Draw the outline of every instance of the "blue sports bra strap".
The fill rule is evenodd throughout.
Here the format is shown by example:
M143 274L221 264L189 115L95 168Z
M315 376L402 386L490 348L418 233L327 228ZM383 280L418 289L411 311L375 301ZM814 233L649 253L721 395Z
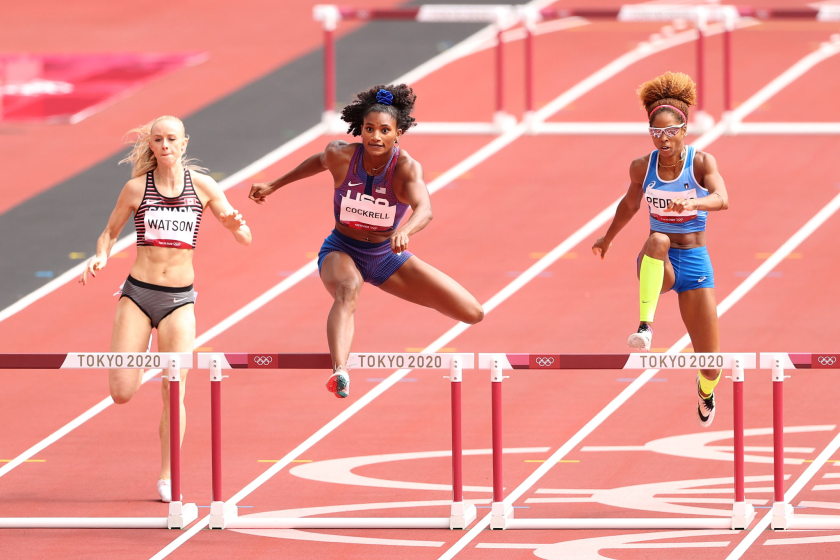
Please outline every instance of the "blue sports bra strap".
M375 177L376 176L371 175L367 175L365 189L365 195L370 196L372 196L373 188L373 184Z
M650 154L647 171L644 179L643 190L646 190L649 177L656 178L656 173L655 169L658 157L658 150L655 150Z

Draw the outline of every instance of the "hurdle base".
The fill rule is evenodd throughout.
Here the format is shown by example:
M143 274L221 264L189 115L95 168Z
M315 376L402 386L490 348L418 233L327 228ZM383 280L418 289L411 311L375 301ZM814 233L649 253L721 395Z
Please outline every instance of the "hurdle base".
M514 511L513 506L504 502L493 502L491 508L491 516L490 529L493 530L499 529L503 530L511 527L514 516Z
M743 530L747 529L754 519L755 515L754 507L750 504L743 502L735 502L733 505L733 512L731 524L731 529L736 530Z
M197 508L196 504L192 503L183 504L179 501L174 501L169 503L169 514L167 520L167 528L172 529L183 529L188 525L196 520L198 516Z
M644 530L667 529L731 529L732 520L723 516L715 518L558 518L554 519L544 518L506 519L504 528L515 530L532 529L536 530L545 529L571 529L576 530L589 529Z
M450 518L355 518L351 517L343 518L289 518L257 517L251 515L244 517L238 517L231 519L225 519L225 528L230 529L450 529Z
M230 521L238 516L238 508L235 504L218 501L211 502L211 509L208 528L211 529L224 529Z
M791 528L790 523L793 517L794 513L792 505L784 502L774 502L772 509L771 529L776 530L785 530Z
M449 526L451 530L459 529L462 530L467 528L477 517L477 511L475 505L463 502L452 502Z
M840 530L840 516L828 516L815 515L801 516L795 515L787 519L787 529L796 530Z

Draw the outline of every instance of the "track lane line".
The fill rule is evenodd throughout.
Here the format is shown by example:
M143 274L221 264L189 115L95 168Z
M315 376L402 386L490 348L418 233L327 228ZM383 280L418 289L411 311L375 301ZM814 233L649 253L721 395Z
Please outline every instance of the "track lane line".
M636 62L669 48L675 47L695 39L696 35L693 30L676 34L668 39L641 43L633 50L621 56L571 88L536 113L538 119L546 119ZM313 259L287 278L197 337L193 348L202 347L210 340L243 320L317 270L317 259ZM433 194L460 176L476 167L525 134L528 128L523 122L511 130L499 136L448 170L427 185L429 193ZM302 147L317 138L317 132L327 130L321 125L317 125L302 135L285 144L273 152L220 183L225 189L229 188ZM108 397L25 452L0 469L1 477L113 404L113 400ZM26 304L4 316L8 309L0 313L0 321L60 287L59 280L64 279L63 284L82 272L83 263L26 297ZM412 71L396 81L405 81L406 76L416 80L436 70L427 62L422 72ZM141 384L157 376L161 370L150 370L144 375ZM474 41L478 45L483 38L480 31L463 42ZM137 237L133 234L117 242L129 246ZM432 60L440 60L440 64L447 64L451 61L442 54ZM524 281L525 273L517 279ZM499 303L508 297L504 296Z
M640 43L635 49L621 56L568 90L536 113L539 120L544 120L636 62L662 51L694 40L697 34L692 31L686 31L663 40ZM490 312L543 271L604 224L614 212L619 199L611 204L491 298L484 304L485 314ZM230 501L238 501L249 494L366 405L405 376L410 370L399 370L383 381L275 464L233 497ZM468 171L474 168L526 133L528 128L525 123L519 123L516 127L498 137L458 164L428 184L429 193L434 193ZM209 515L199 521L151 559L156 560L165 558L209 524ZM470 325L459 323L422 351L434 352L468 329ZM228 327L245 318L250 312L229 317L233 322ZM317 263L313 260L305 266Z
M645 371L565 443L504 499L512 504L550 470L561 459L581 442L655 375L661 370L655 369ZM717 307L719 317L728 311L799 245L840 209L840 194L838 194L740 284ZM743 118L821 61L840 52L840 44L830 44L824 43L819 50L807 55L748 99L741 107L748 107L738 114ZM441 556L438 560L450 560L461 551L490 524L491 514L487 514L463 537ZM692 145L702 150L726 133L727 126L725 122L720 122ZM691 338L685 333L667 352L679 352L688 346ZM754 98L761 99L761 103L752 102Z
M793 499L817 473L827 461L840 447L840 434L839 432L829 444L794 483L784 495L785 503L791 503ZM738 560L770 525L772 521L772 517L773 513L771 509L756 525L726 558L726 560Z

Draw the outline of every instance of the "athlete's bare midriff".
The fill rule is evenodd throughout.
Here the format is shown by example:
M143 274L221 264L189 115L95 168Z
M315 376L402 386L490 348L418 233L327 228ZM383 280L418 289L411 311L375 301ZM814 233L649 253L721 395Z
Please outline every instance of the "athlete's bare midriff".
M394 234L395 230L370 232L348 227L343 225L338 222L335 222L335 229L342 234L357 240L372 243L380 243L389 240Z
M698 231L700 232L682 233L676 233L658 232L668 236L671 243L671 248L680 249L690 249L706 246L706 231ZM652 229L650 232L651 236L654 232Z
M150 246L146 247L137 247L137 257L130 273L132 277L140 281L160 286L173 287L184 287L193 284L195 275L193 265L194 249L185 249Z

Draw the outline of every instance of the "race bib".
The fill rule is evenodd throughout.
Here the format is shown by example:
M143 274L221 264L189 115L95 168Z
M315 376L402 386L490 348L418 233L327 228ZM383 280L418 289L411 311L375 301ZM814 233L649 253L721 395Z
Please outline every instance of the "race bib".
M385 231L393 228L397 206L390 206L388 199L377 198L361 193L357 193L354 199L349 191L346 196L341 196L340 222L348 227L372 231Z
M675 192L653 189L649 188L645 193L645 198L649 206L651 217L661 222L668 223L684 223L696 219L698 213L696 209L692 210L687 210L679 214L674 211L667 211L665 210L673 199L696 199L696 189L691 189Z
M187 209L181 211L174 209L148 208L145 213L144 219L145 227L145 239L154 246L191 249L197 224L197 215Z

